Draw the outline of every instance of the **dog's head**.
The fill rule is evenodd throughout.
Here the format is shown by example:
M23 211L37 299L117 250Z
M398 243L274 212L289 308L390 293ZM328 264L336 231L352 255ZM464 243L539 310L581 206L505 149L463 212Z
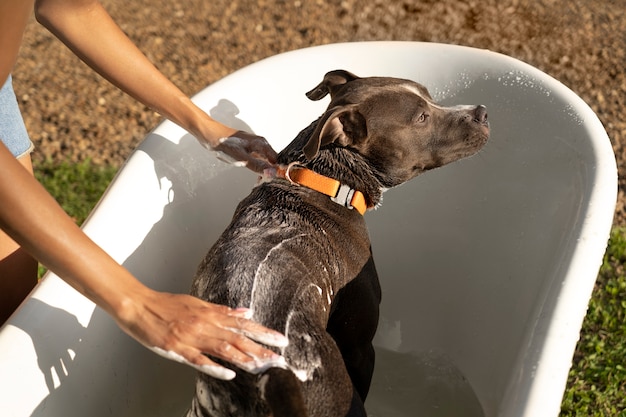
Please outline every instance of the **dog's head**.
M364 157L379 173L386 187L396 186L423 172L474 154L485 145L489 136L489 127L486 108L482 106L464 106L444 107L435 103L425 87L413 81L386 77L361 78L344 70L328 72L321 83L306 94L312 100L319 100L330 94L331 102L302 151L309 160L314 158L321 148L333 144L352 149Z

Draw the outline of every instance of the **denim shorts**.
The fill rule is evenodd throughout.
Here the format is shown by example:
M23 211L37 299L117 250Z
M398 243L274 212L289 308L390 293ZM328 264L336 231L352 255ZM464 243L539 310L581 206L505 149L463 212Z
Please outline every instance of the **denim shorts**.
M31 152L34 146L29 137L24 124L12 86L12 78L10 75L7 80L0 90L0 140L16 158L23 156Z

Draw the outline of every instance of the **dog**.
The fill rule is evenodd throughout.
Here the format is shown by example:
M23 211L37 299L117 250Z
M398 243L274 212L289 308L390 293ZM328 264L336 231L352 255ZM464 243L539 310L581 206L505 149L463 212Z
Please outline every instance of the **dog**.
M320 84L306 94L310 100L319 100L330 94L330 103L323 115L307 127L278 155L279 172L274 179L257 185L236 209L232 221L198 267L191 293L205 300L234 307L250 307L255 321L285 334L290 344L277 350L286 360L283 365L270 367L257 375L240 371L232 381L217 380L204 374L199 375L188 417L213 416L311 416L366 416L364 406L374 367L373 338L377 328L381 293L363 212L380 205L383 192L430 170L477 153L488 142L489 128L486 109L483 105L446 107L436 104L425 87L413 81L386 77L361 78L343 69L327 72Z

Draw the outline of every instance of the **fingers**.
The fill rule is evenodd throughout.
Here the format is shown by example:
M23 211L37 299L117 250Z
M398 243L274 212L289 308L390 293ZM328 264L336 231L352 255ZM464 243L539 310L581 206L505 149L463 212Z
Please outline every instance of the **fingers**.
M179 348L179 353L158 348L150 348L155 352L169 359L191 366L199 371L220 379L231 379L235 377L235 372L219 365L209 359L205 354L222 359L250 373L259 373L271 367L286 367L286 361L282 356L255 343L246 336L247 332L253 334L260 339L266 340L273 345L285 346L287 342L285 336L264 328L258 324L240 317L231 317L234 323L227 319L223 320L224 329L213 331L209 337L199 339L197 345L201 348Z
M269 346L282 347L287 345L288 339L280 333L249 320L253 313L248 309L231 309L227 307L206 302L190 295L181 295L152 292L142 303L141 313L130 321L119 322L123 329L151 350L161 356L193 367L199 371L220 379L233 379L235 372L212 361L207 355L224 360L246 371L255 373L272 366L285 367L285 360L278 354L254 342L256 340Z
M209 349L212 356L223 359L250 373L258 373L271 367L286 367L286 361L282 356L274 352L261 347L244 335L239 333L235 330L226 336L216 345Z
M288 339L281 333L270 330L263 326L255 322L246 319L247 317L236 318L235 327L228 327L228 330L241 334L252 340L269 346L278 347L286 347L288 344ZM250 313L249 317L251 317Z
M202 358L197 357L195 361L190 361L180 354L173 351L167 351L158 347L149 347L153 352L165 358L190 366L195 369L208 375L223 380L230 380L237 376L235 372L227 368L218 365L201 354Z
M211 340L206 340L207 344L205 352L228 361L249 372L256 373L271 366L285 367L285 359L273 351L258 345L255 341L274 347L284 347L288 345L288 339L281 333L274 331L248 319L252 315L252 311L247 309L230 310L226 312L229 318L222 320L221 325L224 333ZM214 341L218 343L213 345Z
M266 370L271 367L276 367L287 368L286 361L282 356L272 353L266 358L260 358L250 354L251 348L240 346L249 342L244 337L233 345L223 341L214 351L214 355L226 360L240 368L250 373L257 374ZM231 380L236 376L236 372L232 370L217 364L204 355L198 350L191 349L183 350L179 353L157 347L149 347L153 352L165 358L191 367L212 377L224 380ZM249 352L247 355L243 351Z
M238 138L244 141L247 152L258 157L266 160L272 165L277 162L277 154L264 137L259 136L242 131L238 131L231 137Z
M265 169L269 169L277 162L277 154L269 144L265 138L241 131L237 131L234 135L221 139L219 144L214 150L221 154L219 158L228 162L238 164L242 164L253 171L259 173L263 173Z

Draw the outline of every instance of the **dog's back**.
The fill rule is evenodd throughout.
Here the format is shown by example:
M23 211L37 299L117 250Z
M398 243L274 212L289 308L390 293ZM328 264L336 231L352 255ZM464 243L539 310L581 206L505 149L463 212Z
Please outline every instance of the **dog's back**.
M289 370L271 369L258 375L238 373L234 381L220 381L205 375L199 375L193 409L198 416L284 416L344 416L348 414L355 395L339 349L326 328L335 295L351 280L357 276L370 257L368 234L362 217L356 210L346 213L346 209L310 190L280 180L259 185L239 205L229 226L210 251L200 266L191 293L212 302L235 307L249 307L254 311L253 320L283 333L289 338L289 345L280 352L287 360Z

